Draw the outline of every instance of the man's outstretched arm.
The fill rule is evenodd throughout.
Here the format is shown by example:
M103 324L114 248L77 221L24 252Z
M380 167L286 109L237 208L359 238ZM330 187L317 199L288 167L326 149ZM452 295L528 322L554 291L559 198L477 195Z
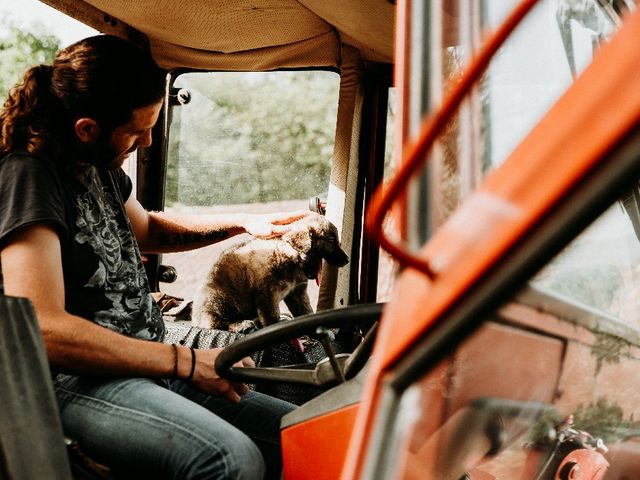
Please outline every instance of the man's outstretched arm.
M186 215L169 214L162 212L147 212L135 198L131 197L126 202L125 207L141 250L146 253L166 253L190 250L210 245L242 233L247 233L260 238L271 238L280 236L289 229L288 224L301 218L310 212L300 211L271 214L244 214L240 213L215 215Z

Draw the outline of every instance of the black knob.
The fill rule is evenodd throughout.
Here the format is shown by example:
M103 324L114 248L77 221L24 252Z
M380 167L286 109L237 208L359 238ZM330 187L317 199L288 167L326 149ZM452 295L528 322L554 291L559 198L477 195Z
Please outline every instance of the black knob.
M158 269L158 278L160 282L167 283L172 283L176 281L178 276L176 269L172 266L160 265Z

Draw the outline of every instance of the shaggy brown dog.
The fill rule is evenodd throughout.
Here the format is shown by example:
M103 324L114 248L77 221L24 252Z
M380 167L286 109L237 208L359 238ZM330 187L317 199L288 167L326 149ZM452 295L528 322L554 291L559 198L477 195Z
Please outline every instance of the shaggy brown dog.
M192 324L201 327L240 331L248 325L243 321L257 318L262 326L270 325L280 320L279 302L283 300L294 317L313 312L307 292L308 279L317 279L323 259L332 265L340 267L348 264L348 256L340 247L336 227L321 215L313 213L291 224L291 230L280 238L267 240L253 239L225 250L212 267L203 286L193 300Z

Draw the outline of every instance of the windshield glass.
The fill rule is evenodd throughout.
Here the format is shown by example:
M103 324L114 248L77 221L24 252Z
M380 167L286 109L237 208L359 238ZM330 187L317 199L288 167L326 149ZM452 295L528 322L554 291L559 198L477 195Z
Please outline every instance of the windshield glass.
M173 108L169 142L166 207L242 204L304 199L327 191L334 143L339 77L334 72L312 71L280 71L276 72L232 72L188 73L178 76L174 84L176 95L187 100Z
M206 214L262 213L307 210L312 197L326 198L333 154L340 78L334 71L299 71L263 72L189 72L178 75L174 81L169 135L166 180L165 211L173 213ZM177 281L162 286L163 292L191 301L195 288L202 284L210 267L223 249L235 242L246 241L246 235L240 235L226 242L191 251L163 255L163 262L174 267L178 273ZM309 282L309 288L312 304L316 302L318 287L315 282Z

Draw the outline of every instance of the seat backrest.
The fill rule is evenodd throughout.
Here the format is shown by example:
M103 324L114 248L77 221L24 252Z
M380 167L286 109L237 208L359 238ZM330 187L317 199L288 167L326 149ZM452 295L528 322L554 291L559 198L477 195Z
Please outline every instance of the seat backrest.
M52 378L45 352L45 348L33 306L29 300L0 295L0 479L70 479L71 475L57 403L54 394Z

